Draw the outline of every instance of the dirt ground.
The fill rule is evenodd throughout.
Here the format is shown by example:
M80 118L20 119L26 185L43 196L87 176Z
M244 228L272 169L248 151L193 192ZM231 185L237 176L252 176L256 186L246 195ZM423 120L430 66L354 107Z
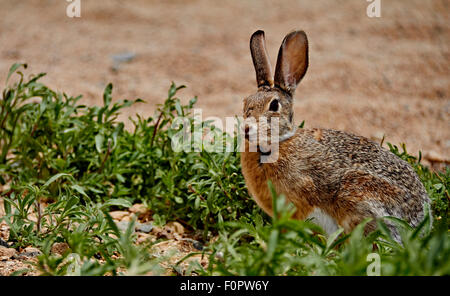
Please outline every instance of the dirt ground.
M100 104L104 87L111 81L115 87L115 99L143 98L147 103L126 111L122 119L137 113L147 116L153 115L157 103L164 102L171 81L189 86L180 95L185 102L197 94L204 116L227 117L241 114L242 98L255 90L255 76L249 50L249 38L256 29L265 29L268 49L273 67L281 39L292 29L302 29L307 32L310 44L310 67L296 94L295 115L297 122L306 121L306 125L344 130L378 140L385 134L387 141L397 144L405 141L409 151L416 155L420 150L430 157L450 160L450 17L449 0L427 0L381 1L381 18L369 18L366 14L367 0L271 1L250 0L242 1L181 0L151 1L145 0L113 1L81 0L81 18L66 17L67 0L0 0L0 85L4 82L9 68L13 62L27 62L30 67L28 73L48 72L44 82L52 87L72 95L82 94L86 104ZM114 70L113 56L122 53L136 54L134 59Z

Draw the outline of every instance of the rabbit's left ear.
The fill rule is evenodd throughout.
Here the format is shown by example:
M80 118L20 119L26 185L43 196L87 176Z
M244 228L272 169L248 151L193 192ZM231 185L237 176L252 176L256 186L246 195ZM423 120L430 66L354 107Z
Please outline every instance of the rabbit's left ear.
M308 41L305 32L301 31L295 31L288 34L284 39L281 45L278 56L275 73L274 84L278 87L293 95L298 84L305 74L308 67Z
M256 74L257 84L258 88L265 86L271 87L273 84L272 74L270 62L266 48L265 41L264 32L258 29L251 37L250 42L250 46L251 54Z

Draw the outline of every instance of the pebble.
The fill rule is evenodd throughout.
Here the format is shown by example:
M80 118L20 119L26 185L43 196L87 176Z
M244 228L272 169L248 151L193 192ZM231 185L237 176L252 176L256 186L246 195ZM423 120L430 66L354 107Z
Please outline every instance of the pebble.
M93 257L99 260L103 258L102 257L100 253L97 253L93 255Z
M117 54L116 54L112 56L112 58L115 63L119 63L130 62L136 57L136 54L132 52L125 52Z
M224 257L224 256L223 252L220 252L220 251L216 253L215 256L218 260L223 261Z
M110 216L115 220L119 220L119 221L123 219L124 217L129 215L129 212L127 211L111 211L113 212L109 212Z
M131 52L124 52L112 56L113 63L112 70L114 71L118 71L122 63L127 63L132 61L136 56L136 54Z
M154 226L151 231L151 233L156 235L160 234L163 230L162 228L158 226Z
M38 249L34 247L28 247L24 249L23 250L19 256L34 257L35 257L41 254L42 252Z
M116 224L119 230L123 232L125 232L127 229L129 225L129 222L125 221L119 221L121 222L116 222Z
M0 247L0 260L6 260L16 255L17 251L13 248L8 248L1 246Z
M69 245L66 243L54 243L51 249L51 253L56 254L62 255L63 254L69 249Z
M134 204L133 206L129 208L129 210L132 214L133 213L140 215L138 214L143 214L147 212L148 210L147 206L146 206L143 204Z
M193 247L198 250L202 251L204 247L203 248L203 244L198 241L194 241L193 243Z
M137 231L145 233L150 233L152 231L154 227L152 223L137 223L135 228L136 230Z
M140 233L139 232L138 237L136 241L137 244L140 244L150 240L154 237L153 236L147 233Z
M178 222L169 222L168 224L167 222L166 228L169 228L171 231L172 232L180 234L184 234L185 231L183 226Z
M9 246L7 242L5 242L1 237L0 240L0 246L8 248Z
M124 216L121 220L121 222L130 222L132 219L132 217L130 216Z
M204 247L202 243L196 240L189 238L181 238L179 239L183 241L187 241L191 242L194 248L201 251Z
M151 222L147 223L142 223L136 222L134 230L138 232L144 233L148 233L152 232L154 227L152 223ZM127 221L123 220L119 222L116 222L116 224L120 231L125 232L129 226L130 222L131 221Z

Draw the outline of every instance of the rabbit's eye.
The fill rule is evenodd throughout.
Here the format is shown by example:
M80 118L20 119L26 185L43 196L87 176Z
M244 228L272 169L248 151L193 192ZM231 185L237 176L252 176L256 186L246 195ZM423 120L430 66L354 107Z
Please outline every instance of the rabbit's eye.
M269 107L269 111L277 112L279 109L279 101L277 99L273 99L275 100L272 100Z

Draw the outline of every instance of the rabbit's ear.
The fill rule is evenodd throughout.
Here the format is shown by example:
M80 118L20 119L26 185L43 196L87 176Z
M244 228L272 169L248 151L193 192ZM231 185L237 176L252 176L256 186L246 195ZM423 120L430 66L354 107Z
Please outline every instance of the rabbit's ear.
M258 88L263 86L267 86L272 87L273 83L271 67L269 58L266 49L265 42L264 31L258 30L251 36L250 43L250 48L253 62L255 69Z
M292 95L295 91L297 85L306 73L308 66L308 41L305 32L301 31L295 31L288 34L284 39L281 45L278 56L276 67L274 80L276 86L284 90Z

